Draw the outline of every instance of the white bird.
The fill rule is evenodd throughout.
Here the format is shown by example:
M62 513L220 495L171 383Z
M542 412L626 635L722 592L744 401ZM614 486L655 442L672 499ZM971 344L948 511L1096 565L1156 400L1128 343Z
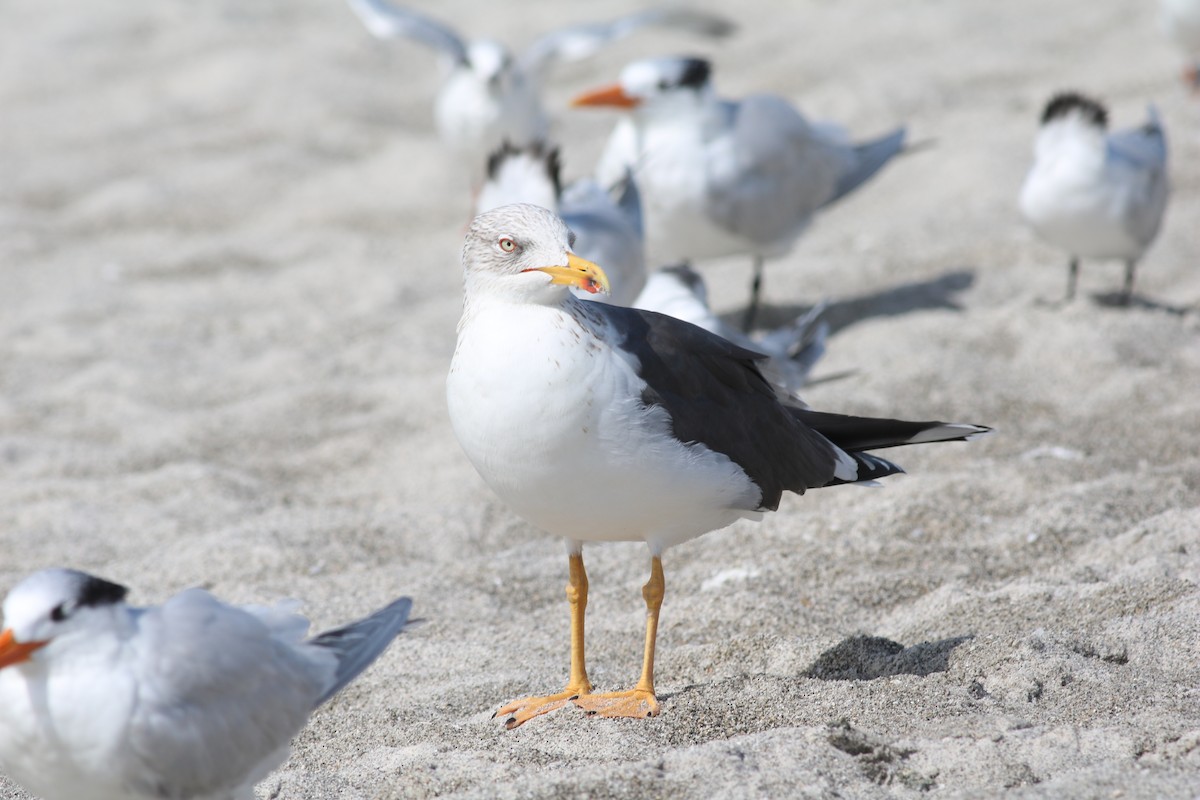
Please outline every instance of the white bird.
M517 700L498 709L510 728L571 702L593 715L646 717L660 711L654 688L655 639L665 584L660 556L666 549L743 518L755 519L778 506L783 492L850 482L867 482L900 471L900 467L863 450L920 442L970 438L988 430L978 426L859 418L815 412L780 396L755 367L761 357L696 327L664 315L578 300L567 289L573 286L594 293L608 288L603 270L571 252L569 229L553 213L531 204L502 207L476 217L463 243L464 307L447 385L449 415L457 438L478 473L514 511L539 528L566 539L569 559L568 599L571 611L571 669L563 692ZM645 541L651 553L651 577L642 592L648 609L642 677L632 691L593 694L584 659L584 621L588 584L582 556L584 542Z
M1149 107L1147 121L1139 128L1107 133L1108 111L1097 101L1072 92L1055 95L1044 108L1034 150L1034 163L1020 191L1019 204L1021 213L1043 240L1070 253L1067 299L1075 297L1080 258L1124 260L1126 267L1122 300L1128 304L1132 294L1136 265L1159 232L1168 197L1167 146L1164 129L1154 108Z
M627 176L616 189L620 194L616 200L592 179L581 179L563 188L559 149L540 142L518 147L507 143L492 153L488 160L487 177L476 197L476 214L506 205L527 203L544 207L560 215L576 236L575 247L582 256L591 261L604 264L611 281L612 296L593 299L630 306L647 283L639 198L636 184Z
M253 785L286 759L290 741L315 709L361 673L405 626L412 602L403 597L369 617L303 641L309 622L286 607L228 606L201 589L184 590L160 607L135 608L125 604L127 588L85 573L66 569L47 569L18 582L3 602L4 629L0 636L0 768L27 789L49 800L135 800L155 798L253 798Z
M641 293L633 303L633 307L665 314L695 325L724 338L742 348L765 355L766 359L758 365L769 382L795 395L804 386L813 367L824 353L829 327L821 318L826 305L818 304L786 325L749 335L728 324L712 311L708 301L707 288L701 275L685 263L660 268L651 272Z
M601 184L616 171L632 167L641 191L646 224L648 259L657 264L741 254L754 256L754 280L745 328L752 324L759 298L763 259L786 254L817 212L861 185L904 148L905 131L902 127L876 140L854 145L837 125L810 123L786 100L772 95L753 95L737 101L719 99L710 80L710 62L699 58L667 57L632 62L621 71L618 84L582 95L573 100L576 106L612 106L631 110L629 121L616 127L596 172Z
M488 154L505 142L520 146L546 139L550 124L541 101L541 85L550 68L558 62L577 61L591 56L606 45L646 27L671 28L711 38L725 37L734 31L733 24L721 16L679 8L660 8L633 13L608 22L581 24L544 34L517 56L498 41L483 39L468 41L450 26L417 12L389 4L383 0L347 0L372 35L382 39L407 38L436 49L443 55L445 77L435 105L435 123L441 137L477 171Z
M1188 64L1183 73L1184 80L1194 90L1200 89L1200 0L1160 0L1160 21L1164 31L1183 52L1188 60Z

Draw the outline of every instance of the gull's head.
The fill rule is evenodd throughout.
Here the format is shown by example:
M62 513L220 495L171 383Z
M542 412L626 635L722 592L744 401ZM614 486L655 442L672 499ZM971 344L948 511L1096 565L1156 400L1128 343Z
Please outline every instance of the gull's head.
M125 587L79 571L66 569L47 569L33 574L16 585L9 593L3 603L4 628L0 633L0 669L31 660L37 652L60 636L86 627L95 620L98 613L106 613L123 604L127 591Z
M514 204L500 207L477 216L467 232L462 257L467 298L501 296L510 300L544 303L562 302L569 287L579 288L590 293L609 292L608 278L600 267L575 255L572 250L574 236L558 216L545 208L529 204Z
M628 64L620 73L618 83L580 95L571 102L576 106L605 106L621 108L637 108L661 106L673 103L695 103L711 94L711 64L704 58L676 56L645 59Z

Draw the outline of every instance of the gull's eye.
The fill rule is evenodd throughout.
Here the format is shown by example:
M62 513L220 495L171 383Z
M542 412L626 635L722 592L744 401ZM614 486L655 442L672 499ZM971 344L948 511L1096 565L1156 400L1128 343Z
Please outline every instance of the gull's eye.
M517 243L511 237L503 237L498 240L498 245L503 252L508 253L514 252L517 248Z
M65 604L59 604L52 609L50 613L50 619L54 622L61 622L66 618L67 614L65 608Z

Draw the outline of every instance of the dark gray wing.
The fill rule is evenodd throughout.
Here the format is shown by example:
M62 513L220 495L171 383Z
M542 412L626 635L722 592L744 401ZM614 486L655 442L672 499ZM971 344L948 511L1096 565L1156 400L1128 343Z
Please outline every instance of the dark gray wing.
M638 359L638 374L646 384L641 400L646 406L660 405L670 416L674 436L685 443L699 443L730 458L742 468L761 491L760 509L775 510L784 490L802 493L808 488L826 485L833 479L840 455L827 439L800 422L778 398L755 364L765 356L735 345L696 326L655 312L601 305L600 310L620 336L620 345Z
M467 63L466 43L454 30L437 21L413 11L393 6L381 0L347 0L350 6L367 28L370 33L381 40L404 37L435 48L445 53L459 63Z
M333 682L313 704L314 708L325 702L352 681L376 659L405 627L411 610L412 600L406 597L398 599L382 609L361 620L323 633L309 640L308 644L332 652L338 661Z
M734 23L721 16L683 8L658 8L630 14L608 22L588 23L561 29L547 34L534 41L520 57L521 67L536 76L555 61L574 61L589 57L606 45L645 27L672 28L712 38L728 36L736 29Z

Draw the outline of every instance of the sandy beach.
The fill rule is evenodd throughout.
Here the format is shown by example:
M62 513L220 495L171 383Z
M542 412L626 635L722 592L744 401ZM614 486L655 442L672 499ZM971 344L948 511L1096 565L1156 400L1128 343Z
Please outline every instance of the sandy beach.
M720 45L648 32L556 72L547 89L568 178L590 170L616 117L566 108L572 94L611 81L629 59L660 53L706 53L724 94L772 91L864 138L904 123L923 147L818 219L790 256L767 265L765 322L781 322L826 298L832 333L805 400L827 411L990 424L997 432L983 441L898 451L907 472L878 489L839 487L786 497L779 511L668 550L657 680L664 713L649 721L589 720L570 707L507 732L492 711L514 697L561 688L568 668L564 545L524 523L487 489L458 447L447 417L444 388L461 302L460 246L471 208L467 176L432 131L436 59L418 46L374 41L340 0L6 2L0 17L0 593L37 568L72 565L132 587L132 602L149 605L197 584L238 603L297 597L319 631L409 594L424 624L405 633L367 674L315 714L284 766L258 787L260 798L852 797L1193 798L1200 792L1200 103L1178 80L1183 59L1158 30L1153 2L742 2L731 10L740 34ZM1062 307L1067 257L1036 239L1015 210L1042 104L1065 87L1101 96L1116 128L1139 124L1154 101L1170 134L1173 195L1162 233L1140 268L1133 307L1116 307L1120 264L1084 262L1078 300ZM590 547L589 672L600 689L628 688L640 667L647 555L641 543ZM638 4L444 2L414 4L468 32L522 45L549 28L635 10ZM747 299L748 259L701 263L716 308L736 320ZM0 776L0 796L29 797Z

